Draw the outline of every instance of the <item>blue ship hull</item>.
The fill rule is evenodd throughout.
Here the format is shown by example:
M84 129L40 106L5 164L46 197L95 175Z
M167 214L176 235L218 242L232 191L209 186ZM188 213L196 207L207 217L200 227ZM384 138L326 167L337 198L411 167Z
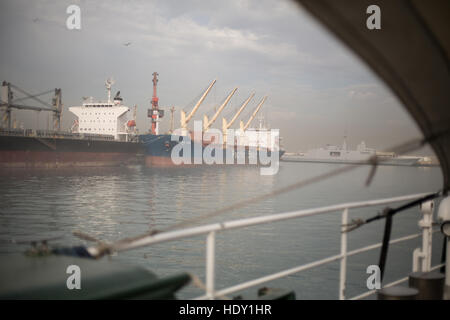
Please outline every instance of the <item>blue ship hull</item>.
M166 167L180 165L223 164L246 164L265 165L272 155L272 151L267 149L257 150L253 150L248 148L243 148L239 151L236 147L228 146L225 149L222 145L206 144L195 141L190 141L189 145L185 145L183 151L177 153L182 147L179 142L182 137L178 137L179 140L172 141L172 135L166 134L159 135L147 134L139 136L139 141L144 145L145 162L147 166L161 166ZM215 159L214 163L205 159L204 154L210 155ZM279 160L284 153L284 150L277 151ZM221 148L222 155L215 153ZM184 151L190 152L190 154L183 154Z

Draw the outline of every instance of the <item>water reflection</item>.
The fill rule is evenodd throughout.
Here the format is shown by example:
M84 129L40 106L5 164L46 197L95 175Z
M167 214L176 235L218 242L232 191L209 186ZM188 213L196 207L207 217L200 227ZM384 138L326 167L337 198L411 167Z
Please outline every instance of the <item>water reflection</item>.
M110 241L143 233L151 229L160 229L185 221L239 201L273 191L277 188L334 169L334 165L314 164L282 163L278 175L261 177L259 168L238 166L174 168L146 168L142 167L57 169L32 171L20 169L0 173L0 254L25 251L26 244L13 244L10 239L31 240L57 236L63 237L51 243L62 245L85 243L71 235L72 231L79 230L103 240ZM340 215L325 215L311 218L231 231L217 236L217 271L219 287L233 284L237 281L252 278L338 253ZM220 221L359 200L393 196L438 190L442 182L440 168L380 167L370 188L363 187L369 168L363 167L348 175L341 176L250 205L217 217L201 221L202 224ZM204 275L204 236L140 249L121 254L113 258L124 263L137 264L150 268L162 276L182 271ZM325 292L314 276L337 279L338 275L331 265L309 274L303 274L281 281L281 285L293 286L299 289L310 288L312 292L321 292L335 299L336 291ZM371 227L355 231L350 236L349 247L353 248L380 241L382 224L374 223ZM414 209L395 218L393 237L418 231L417 220L419 213ZM418 244L412 242L394 254L403 258L394 266L390 264L392 274L410 272L410 250ZM365 256L364 260L349 261L349 273L353 271L361 277L366 270L362 267L377 258L375 254ZM379 207L352 211L349 218L372 216ZM359 280L349 279L349 290L357 290L361 285ZM198 291L191 287L182 292L183 297L191 296Z

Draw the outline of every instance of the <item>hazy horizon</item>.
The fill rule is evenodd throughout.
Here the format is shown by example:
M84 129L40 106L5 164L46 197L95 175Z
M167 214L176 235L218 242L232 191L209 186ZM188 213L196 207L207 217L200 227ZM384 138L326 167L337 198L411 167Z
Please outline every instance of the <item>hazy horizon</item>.
M76 117L67 110L70 106L81 105L83 97L91 96L99 100L106 100L105 80L110 77L115 78L112 94L120 90L126 106L138 105L137 126L141 133L147 132L150 124L147 112L152 94L152 72L159 72L158 94L160 107L166 110L161 127L165 132L170 126L170 106L175 106L175 128L179 123L179 109L189 111L195 100L214 78L217 82L194 119L200 119L218 105L235 86L239 89L213 127L220 128L224 114L229 119L236 108L254 91L255 97L242 115L245 120L264 94L270 96L261 111L272 128L279 128L284 147L291 152L332 144L342 144L344 134L351 148L363 140L370 147L382 150L422 135L417 126L398 100L361 60L331 35L300 7L291 1L160 1L94 1L19 1L0 2L0 33L3 47L0 53L0 80L6 80L32 93L37 93L57 88L62 88L63 109L62 128L69 129ZM14 111L15 118L26 127L46 128L50 114L32 112ZM81 9L81 30L67 30L66 25L66 7L76 3ZM428 148L417 153L431 154ZM30 99L27 104L35 105Z

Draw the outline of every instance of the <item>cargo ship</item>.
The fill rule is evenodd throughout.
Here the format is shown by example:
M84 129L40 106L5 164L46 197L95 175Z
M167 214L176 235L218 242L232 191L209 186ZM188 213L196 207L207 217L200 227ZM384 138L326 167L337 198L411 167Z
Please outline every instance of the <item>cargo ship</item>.
M95 101L91 98L86 98L80 106L69 107L69 111L78 116L70 131L52 130L41 130L6 128L0 128L0 168L45 168L68 167L116 166L138 163L141 146L138 141L136 131L136 121L127 119L130 108L122 104L122 99L119 91L112 100L111 93L112 80L106 80L106 86L108 93L108 100L101 102ZM3 105L7 108L15 106Z
M251 94L244 102L230 121L223 118L222 125L222 130L211 128L238 88L233 89L210 119L205 115L202 122L194 121L194 130L189 130L187 126L217 80L212 81L190 113L181 110L181 127L173 132L173 127L168 134L159 134L159 126L160 118L164 115L163 110L159 109L156 88L158 80L156 71L153 75L153 90L152 107L148 115L151 119L151 129L149 134L139 135L139 141L143 144L145 151L145 162L146 166L168 167L179 165L220 164L247 164L264 165L269 164L269 159L273 160L276 156L277 162L284 152L279 144L279 130L273 130L262 127L256 128L249 128L251 123L267 98L265 95L255 109L249 120L245 124L241 119L239 129L230 129L255 94Z
M363 141L358 145L356 150L352 150L348 149L345 136L342 146L328 145L324 147L310 150L303 153L287 154L282 158L283 161L300 162L338 163L353 164L367 164L372 157L376 156L380 165L414 166L419 165L423 157L413 156L399 156L391 152L379 152L372 148L367 147L364 141Z

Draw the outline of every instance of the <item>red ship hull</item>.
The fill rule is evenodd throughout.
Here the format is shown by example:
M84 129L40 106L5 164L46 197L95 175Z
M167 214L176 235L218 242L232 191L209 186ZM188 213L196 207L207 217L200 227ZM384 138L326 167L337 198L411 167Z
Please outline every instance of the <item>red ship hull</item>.
M85 139L37 137L17 136L4 136L0 135L0 168L47 168L70 167L105 167L138 164L140 160L140 143L126 142L108 141Z

